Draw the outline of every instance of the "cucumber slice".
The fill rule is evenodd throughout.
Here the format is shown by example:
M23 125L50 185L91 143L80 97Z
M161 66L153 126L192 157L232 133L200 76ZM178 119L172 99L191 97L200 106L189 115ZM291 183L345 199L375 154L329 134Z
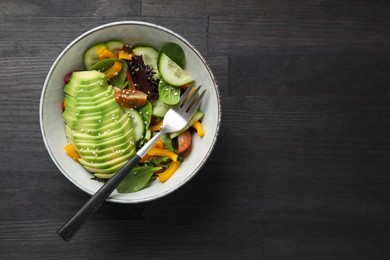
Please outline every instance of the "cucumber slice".
M166 55L164 53L160 53L159 56L158 69L164 81L173 86L182 86L193 81L193 78L184 70L177 64Z
M133 52L137 55L142 57L145 64L151 67L156 74L154 74L154 77L155 79L160 78L159 72L157 67L157 63L158 51L152 47L144 46L138 46L133 49Z
M152 115L159 117L164 117L167 112L171 107L170 105L166 104L160 99L159 99L155 101L153 106Z
M125 108L124 109L125 113L128 114L129 117L132 122L134 130L135 141L138 142L142 137L144 133L145 129L145 125L141 116L137 110L130 108L131 109Z
M145 133L144 142L145 143L151 139L152 132L150 131L152 130L147 129Z
M115 54L117 54L119 50L121 50L123 48L124 42L120 40L113 40L106 42L106 46L108 50L109 50Z
M96 63L100 61L100 60L97 54L97 50L100 48L105 47L109 50L115 54L117 54L119 50L123 48L123 46L124 42L120 40L112 40L105 43L98 43L89 47L85 53L84 52L84 57L83 61L86 68L88 70Z
M85 68L88 70L96 63L100 61L99 57L98 56L97 51L99 48L106 47L106 44L102 43L97 43L99 44L96 44L87 49L84 55L83 59Z

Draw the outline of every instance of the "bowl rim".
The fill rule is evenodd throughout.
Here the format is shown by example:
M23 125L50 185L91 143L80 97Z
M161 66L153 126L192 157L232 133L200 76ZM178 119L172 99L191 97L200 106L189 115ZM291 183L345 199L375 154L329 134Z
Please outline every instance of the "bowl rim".
M119 21L107 23L97 26L81 34L68 44L57 57L51 66L44 82L41 94L39 108L39 112L40 128L44 144L52 160L56 166L65 177L77 187L88 194L93 195L94 192L82 186L69 175L66 172L57 161L48 143L44 126L43 111L44 101L48 84L55 69L62 58L69 50L71 48L81 40L87 36L93 33L103 29L120 25L137 25L150 27L161 30L176 37L185 44L196 54L207 70L212 80L216 92L217 104L217 114L216 131L209 148L206 154L198 165L191 174L176 185L169 189L155 195L142 199L123 200L123 198L119 199L114 197L108 197L106 201L124 204L133 204L151 201L165 196L177 190L195 176L209 158L214 148L219 135L221 120L221 98L218 84L216 79L209 66L209 65L197 49L182 36L175 32L165 27L153 23L141 21L133 21L127 20L125 21Z

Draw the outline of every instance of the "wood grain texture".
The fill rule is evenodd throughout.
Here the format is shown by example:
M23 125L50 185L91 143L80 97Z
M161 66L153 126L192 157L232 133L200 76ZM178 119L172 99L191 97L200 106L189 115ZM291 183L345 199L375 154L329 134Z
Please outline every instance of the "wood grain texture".
M390 90L389 85L390 5L388 1L349 0L339 1L204 0L188 1L167 0L97 1L45 1L5 0L0 3L0 156L2 179L0 183L0 259L306 259L388 259L390 238L390 159ZM217 79L221 93L222 121L219 138L212 155L200 172L187 184L172 194L156 201L138 205L121 205L106 202L69 244L64 242L54 233L89 197L63 177L48 155L41 137L38 113L42 86L50 66L65 46L82 33L98 25L119 20L138 20L156 23L178 32L193 44L207 60Z

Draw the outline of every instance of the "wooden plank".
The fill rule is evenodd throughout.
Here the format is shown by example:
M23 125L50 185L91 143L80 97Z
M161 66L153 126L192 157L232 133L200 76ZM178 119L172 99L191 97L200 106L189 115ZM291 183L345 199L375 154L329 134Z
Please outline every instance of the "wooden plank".
M13 258L42 259L42 255L48 258L79 258L90 257L97 259L117 258L148 259L183 259L191 258L214 259L242 258L249 259L261 259L261 246L260 227L258 222L237 222L226 217L222 219L210 222L191 220L172 221L166 220L162 223L158 218L151 220L105 220L92 220L86 224L83 230L77 234L70 243L63 242L53 231L63 223L56 221L47 222L38 220L28 221L5 221L0 223L0 236L2 257ZM18 248L9 246L18 243Z
M266 52L269 47L289 48L298 46L302 47L307 46L316 46L324 48L329 48L335 46L347 48L350 46L365 46L384 50L390 40L388 32L387 20L382 16L382 20L375 22L368 22L362 19L346 18L339 17L339 19L333 20L331 16L311 17L300 17L296 19L292 19L289 17L270 17L238 15L236 16L211 16L209 28L209 53L216 55L229 55L232 51L241 53L246 56L254 55Z
M264 172L262 180L257 182L257 203L252 203L252 208L256 208L262 219L271 221L278 220L283 220L287 222L294 220L325 220L332 221L336 219L346 221L359 218L364 219L367 214L367 181L358 177L353 178L339 171L340 178L333 177L331 174L322 173L320 177L316 174L301 174L297 172L292 176L287 175L281 176L271 176L272 172ZM306 167L302 167L302 171L306 171Z
M261 10L261 6L257 4L256 0L242 1L237 0L231 1L208 1L204 0L194 1L187 1L184 3L178 0L169 1L153 0L142 0L142 16L159 16L170 17L174 16L183 17L198 17L210 15L221 14L221 13L226 14L242 13L249 14L258 14Z
M390 216L390 209L389 205L390 201L390 182L389 178L385 177L381 177L381 176L377 174L373 174L368 180L368 190L367 188L368 195L368 203L367 212L369 220L377 221L380 223L387 222Z
M376 228L375 223L368 223L363 219L354 219L354 222L337 220L331 221L312 221L308 215L307 219L300 221L263 221L263 244L264 248L263 253L264 259L383 259L384 256L383 251L374 251L374 248L379 249L378 245L370 241L371 235L369 230Z
M174 16L185 17L191 17L225 15L238 15L255 16L273 18L288 17L293 19L301 17L320 17L331 19L337 18L360 17L367 20L376 19L382 19L389 15L389 2L384 0L372 2L367 5L364 0L355 1L351 0L343 1L330 1L322 2L306 0L294 1L280 1L264 0L260 1L254 0L217 0L211 1L205 0L187 1L184 3L179 0L172 0L168 1L160 0L142 0L142 16L159 16L170 17ZM375 18L370 14L376 14Z
M111 22L118 21L118 18L108 17L97 18L89 17L74 17L71 19L64 17L6 17L0 19L4 30L0 30L0 36L4 39L0 48L0 54L10 58L18 58L24 54L23 58L29 59L38 57L38 61L43 60L49 64L54 60L67 44L83 33L97 26ZM128 17L124 20L140 20L158 24L174 31L180 34L193 44L203 55L207 55L207 18L189 19L182 18L146 17L138 18L140 17Z
M47 0L35 1L12 1L6 0L1 2L0 15L2 17L6 16L11 17L20 16L51 17L75 17L79 16L90 17L120 17L140 15L141 9L141 0L134 0L130 3L125 0L97 1L51 1Z
M221 97L224 97L228 95L228 85L229 71L228 58L225 56L218 56L210 55L206 57L205 58L209 65L216 79L219 89Z
M330 47L325 50L317 45L310 47L276 47L265 50L260 49L258 54L250 56L235 54L229 57L229 96L277 96L281 95L302 96L314 96L353 97L358 96L362 97L385 96L389 94L387 87L390 81L388 70L390 66L389 56L390 52L375 46L353 47L346 48Z

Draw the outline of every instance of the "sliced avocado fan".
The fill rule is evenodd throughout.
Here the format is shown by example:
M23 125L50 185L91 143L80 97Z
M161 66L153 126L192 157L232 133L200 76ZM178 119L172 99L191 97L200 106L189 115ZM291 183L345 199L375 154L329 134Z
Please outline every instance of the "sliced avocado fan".
M97 71L82 71L78 72L73 72L70 82L64 87L64 91L66 106L63 116L64 117L66 134L69 141L80 155L79 163L92 173L112 174L118 171L135 153L135 143L134 130L130 120L120 107L120 105L115 101L113 88L108 84L104 73Z

